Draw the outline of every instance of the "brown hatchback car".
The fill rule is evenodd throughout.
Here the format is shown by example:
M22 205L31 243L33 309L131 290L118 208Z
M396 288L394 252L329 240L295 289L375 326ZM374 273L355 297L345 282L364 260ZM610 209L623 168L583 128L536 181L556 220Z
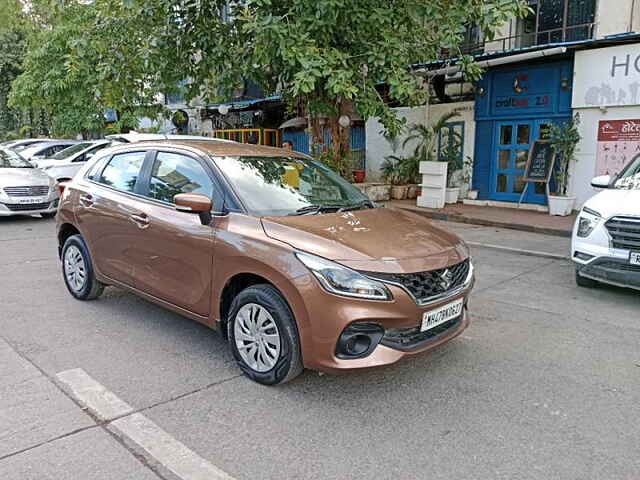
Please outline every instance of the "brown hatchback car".
M468 249L459 238L408 212L380 207L324 165L302 154L279 149L218 141L185 140L123 145L106 150L92 159L64 189L57 218L59 248L65 282L71 295L80 300L96 299L107 285L118 286L224 333L239 367L252 379L263 384L278 384L292 379L305 368L333 372L391 364L409 355L429 350L459 335L469 324L467 300L475 279Z

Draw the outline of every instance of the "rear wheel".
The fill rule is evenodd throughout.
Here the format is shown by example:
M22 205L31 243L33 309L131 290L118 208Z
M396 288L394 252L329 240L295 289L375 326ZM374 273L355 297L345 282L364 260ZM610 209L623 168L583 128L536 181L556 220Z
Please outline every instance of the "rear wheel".
M575 278L576 276L576 284L581 287L586 288L594 288L598 286L598 282L592 279L584 277L580 275L578 270L576 268Z
M231 350L241 370L251 379L261 384L272 385L284 383L298 376L303 370L298 333L294 317L281 293L270 285L255 285L244 290L237 295L231 306L227 331Z
M62 252L62 261L63 277L66 285L72 296L79 300L92 300L98 298L102 293L104 289L104 285L96 279L88 250L84 241L80 235L72 235L65 241Z

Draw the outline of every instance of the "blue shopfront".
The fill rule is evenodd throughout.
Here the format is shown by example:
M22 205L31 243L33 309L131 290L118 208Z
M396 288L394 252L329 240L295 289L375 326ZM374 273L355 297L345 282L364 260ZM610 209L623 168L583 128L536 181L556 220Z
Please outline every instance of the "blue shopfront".
M476 132L473 186L479 193L478 198L509 202L518 202L525 191L524 173L530 147L534 140L547 138L550 124L568 120L571 115L571 94L573 71L572 59L536 65L523 65L497 68L489 70L478 84L475 110ZM546 204L545 184L529 184L523 199L525 203Z

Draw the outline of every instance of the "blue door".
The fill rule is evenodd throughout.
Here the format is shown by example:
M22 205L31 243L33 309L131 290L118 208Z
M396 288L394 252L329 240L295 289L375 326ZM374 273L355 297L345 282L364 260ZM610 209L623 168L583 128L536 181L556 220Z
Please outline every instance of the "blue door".
M520 120L514 121L495 122L495 130L491 186L491 200L517 202L520 198L525 189L524 174L531 145L535 139L544 139L548 134L550 121L545 120ZM537 203L542 204L546 203L545 192L545 185L540 183L532 183L527 187L523 203Z

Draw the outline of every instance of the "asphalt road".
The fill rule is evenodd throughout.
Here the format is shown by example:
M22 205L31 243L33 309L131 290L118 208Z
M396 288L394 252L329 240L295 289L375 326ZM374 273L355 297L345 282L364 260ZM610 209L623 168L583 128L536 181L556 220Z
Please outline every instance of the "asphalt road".
M258 386L240 375L220 335L127 293L110 288L99 301L84 303L73 300L62 283L54 236L54 222L35 218L0 219L0 478L4 480L201 478L177 475L164 467L163 459L125 439L106 421L95 420L60 383L57 373L79 368L189 451L236 479L630 479L640 479L640 294L615 288L586 290L575 287L572 266L566 261L474 248L479 283L470 303L475 322L461 337L434 352L383 369L338 376L323 376L308 371L290 384L274 388ZM494 237L482 231L491 244L509 241L511 233L497 230Z

